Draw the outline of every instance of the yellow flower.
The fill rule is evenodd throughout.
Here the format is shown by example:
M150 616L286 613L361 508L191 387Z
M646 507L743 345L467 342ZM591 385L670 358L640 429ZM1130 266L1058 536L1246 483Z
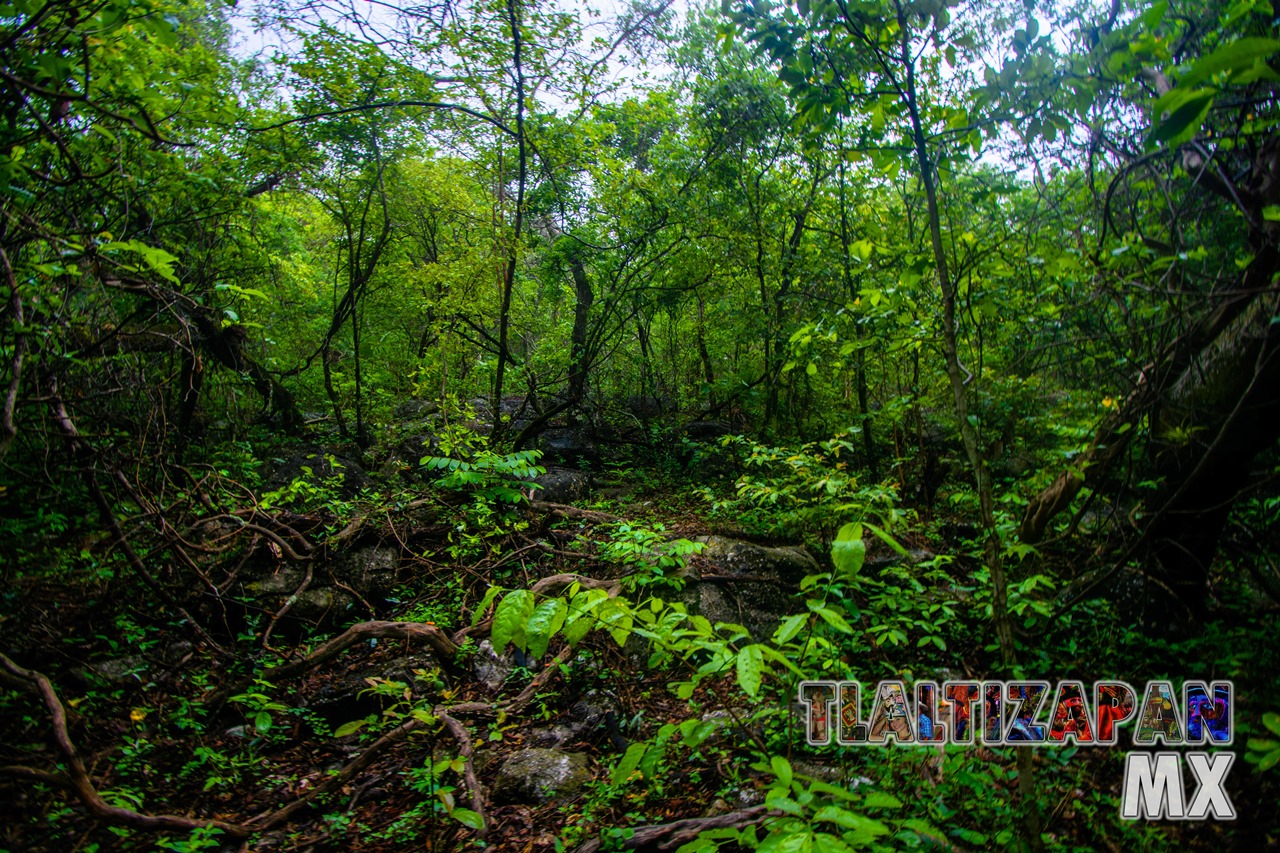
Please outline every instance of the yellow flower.
M144 720L148 713L147 709L136 708L131 710L130 717L134 723L139 723Z

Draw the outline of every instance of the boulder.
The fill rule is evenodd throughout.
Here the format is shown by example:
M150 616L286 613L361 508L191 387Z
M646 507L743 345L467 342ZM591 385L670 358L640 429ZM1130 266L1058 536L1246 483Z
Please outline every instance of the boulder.
M705 547L689 576L689 582L681 593L681 598L691 612L703 616L713 623L728 622L743 625L757 642L766 640L776 629L781 619L796 610L795 594L803 577L820 571L816 561L802 546L783 546L767 547L719 536L702 537Z
M486 639L481 641L473 658L473 668L476 678L491 693L498 693L515 666L514 657L510 648L501 655L496 653L490 641Z
M569 504L586 498L592 488L592 477L584 472L570 468L552 467L545 473L533 479L532 483L538 487L533 492L533 498L554 503Z
M263 491L276 491L286 489L295 481L300 480L318 489L331 489L344 498L350 498L372 483L358 462L344 456L326 453L320 447L302 447L279 461L263 483Z
M523 804L544 804L558 797L573 794L583 787L592 777L587 754L547 748L521 749L509 756L499 768L492 790L494 803Z
M680 431L681 435L689 440L701 442L710 442L715 441L725 436L734 434L738 432L727 422L715 420L692 421L683 426Z
M399 421L422 421L438 412L440 407L437 401L411 399L403 402L394 410L394 417Z
M391 590L396 584L400 555L398 548L382 545L371 545L352 549L341 554L330 564L333 576L366 597L383 595Z
M325 713L343 717L341 723L382 709L382 699L364 691L370 690L369 678L400 682L408 686L414 699L424 699L434 690L432 679L420 676L418 672L429 673L439 669L439 662L429 650L417 649L407 654L397 656L388 660L372 663L365 661L353 664L340 677L327 681L306 699L306 706Z
M597 443L587 430L579 427L558 427L545 430L540 440L545 461L572 467L590 466L600 460L600 452Z
M323 588L309 588L296 597L288 615L300 620L316 623L327 621L344 621L355 603L353 597L346 592L333 588L321 587Z

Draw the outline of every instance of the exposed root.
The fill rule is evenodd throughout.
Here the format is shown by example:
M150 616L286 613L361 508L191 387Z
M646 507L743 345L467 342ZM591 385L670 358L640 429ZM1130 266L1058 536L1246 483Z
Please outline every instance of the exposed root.
M463 778L471 797L472 810L481 816L484 825L477 833L481 838L487 834L488 822L484 808L484 798L483 789L476 775L474 764L474 746L465 726L446 711L438 710L437 715L458 743L460 756L464 759Z

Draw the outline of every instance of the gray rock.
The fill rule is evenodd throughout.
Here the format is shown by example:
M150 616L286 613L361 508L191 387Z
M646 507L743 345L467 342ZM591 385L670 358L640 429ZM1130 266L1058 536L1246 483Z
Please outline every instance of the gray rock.
M394 417L401 421L420 421L439 412L439 405L436 401L411 399L403 402L394 410Z
M473 658L473 667L477 680L481 682L490 693L497 693L501 688L514 668L514 658L509 648L501 656L496 653L490 641L486 639L481 641Z
M274 491L286 488L297 479L319 488L332 488L344 497L351 497L371 484L365 471L356 461L341 455L325 453L321 448L312 446L299 449L279 463L265 479L263 491Z
M723 421L708 420L704 421L693 421L683 426L680 431L683 436L694 441L708 442L716 440L725 436L735 434L733 426Z
M592 777L587 755L583 753L567 752L556 749L531 748L517 751L507 758L499 769L492 790L493 802L517 804L544 804L558 797L570 795L582 788Z
M366 596L386 593L395 586L400 557L399 549L382 545L372 545L353 549L340 555L331 565L334 576Z
M140 655L129 655L91 664L89 668L92 673L107 681L118 684L133 681L142 681L140 674L145 673L148 665L146 660Z
M621 722L622 718L622 707L618 698L611 693L599 690L590 690L579 699L572 707L572 712L575 718L583 723L593 726L603 724L609 714L613 714L615 721Z
M699 537L705 546L700 556L703 563L708 564L714 574L742 576L763 576L790 585L798 585L805 576L818 572L818 564L803 546L780 546L768 547L720 536Z
M527 740L532 746L547 748L559 748L571 742L579 737L586 727L582 723L569 724L571 725L557 724L549 727L533 729L528 733Z
M559 427L546 430L541 438L542 447L547 461L568 466L590 465L599 461L600 453L598 445L586 429L574 427Z
M194 646L190 641L182 640L178 640L168 644L160 653L159 658L162 663L167 666L175 666L182 662L187 656L193 652Z
M320 709L331 706L363 700L368 695L363 693L370 688L368 678L400 682L407 685L415 699L420 699L430 694L431 688L429 681L420 677L416 671L420 670L428 672L439 668L439 663L430 651L421 649L374 665L356 664L339 679L327 682L306 699L307 706Z
M266 577L244 584L243 588L246 593L254 597L262 597L278 595L292 595L304 577L303 570L294 566L282 566L272 574Z
M706 545L699 560L700 572L691 574L690 581L679 596L691 612L703 616L713 623L726 622L743 625L755 641L764 641L775 631L781 619L796 609L794 595L804 577L819 571L818 563L804 548L796 546L766 547L718 536L701 538Z
M592 488L592 478L588 473L569 468L551 467L546 473L535 478L532 483L538 487L533 492L533 499L555 503L567 504L586 498Z
M341 619L354 604L354 600L348 593L331 588L306 589L299 595L290 609L289 614L299 619L309 621L319 621L329 619Z

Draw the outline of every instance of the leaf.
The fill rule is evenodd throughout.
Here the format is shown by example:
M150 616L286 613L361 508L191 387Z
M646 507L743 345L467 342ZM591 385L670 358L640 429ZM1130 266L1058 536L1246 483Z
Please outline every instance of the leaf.
M471 623L473 629L482 619L495 598L502 592L502 588L496 585L489 587L479 604L475 609Z
M350 721L338 727L333 733L333 737L338 738L344 737L358 732L368 724L369 719L357 719L359 720Z
M832 805L827 805L818 810L814 815L813 819L816 823L820 821L834 823L846 829L856 829L859 825L859 817L846 809Z
M527 651L534 658L542 657L546 652L551 638L564 624L567 608L565 602L560 599L551 599L541 603L535 608L526 625Z
M838 533L832 547L832 559L838 571L843 575L849 577L856 576L864 564L866 548L862 538L862 525L858 523L850 523L844 525Z
M1262 721L1265 727L1274 734L1280 736L1280 713L1272 712L1268 712L1263 715Z
M907 549L888 533L875 525L868 522L863 522L863 526L874 534L898 554L905 557L910 555Z
M842 616L829 608L823 607L818 607L815 611L820 617L839 632L845 634L853 634L854 630Z
M747 646L738 653L736 666L738 681L743 690L749 695L753 697L757 695L761 685L763 676L763 655L758 643Z
M880 791L872 791L865 796L864 805L869 808L878 808L899 809L903 807L903 803L896 797L886 792Z
M806 623L809 615L802 613L793 615L783 622L775 632L772 639L773 644L779 645L787 643L797 635Z
M1244 70L1253 66L1256 60L1265 59L1280 50L1280 40L1253 37L1241 39L1223 46L1196 61L1188 72L1180 78L1178 86L1192 86L1208 79L1220 72Z
M1192 138L1199 129L1213 104L1216 94L1213 90L1203 89L1188 96L1184 102L1170 113L1152 132L1147 139L1149 143L1167 142L1171 146L1176 146Z
M525 625L533 609L533 594L527 590L514 590L506 595L498 606L494 616L491 636L491 640L495 653L500 655L510 641L515 640L519 646L523 646Z
M269 732L272 726L272 718L270 713L266 711L260 711L255 715L254 723L256 731L260 734L265 734Z
M793 772L790 764L785 757L779 756L773 756L770 760L771 769L782 785L788 787L790 786L793 778Z
M484 819L478 812L464 808L455 808L450 814L451 817L469 828L480 832L484 827Z
M633 743L627 749L623 757L612 773L610 784L615 787L628 780L637 768L648 747L645 743Z

